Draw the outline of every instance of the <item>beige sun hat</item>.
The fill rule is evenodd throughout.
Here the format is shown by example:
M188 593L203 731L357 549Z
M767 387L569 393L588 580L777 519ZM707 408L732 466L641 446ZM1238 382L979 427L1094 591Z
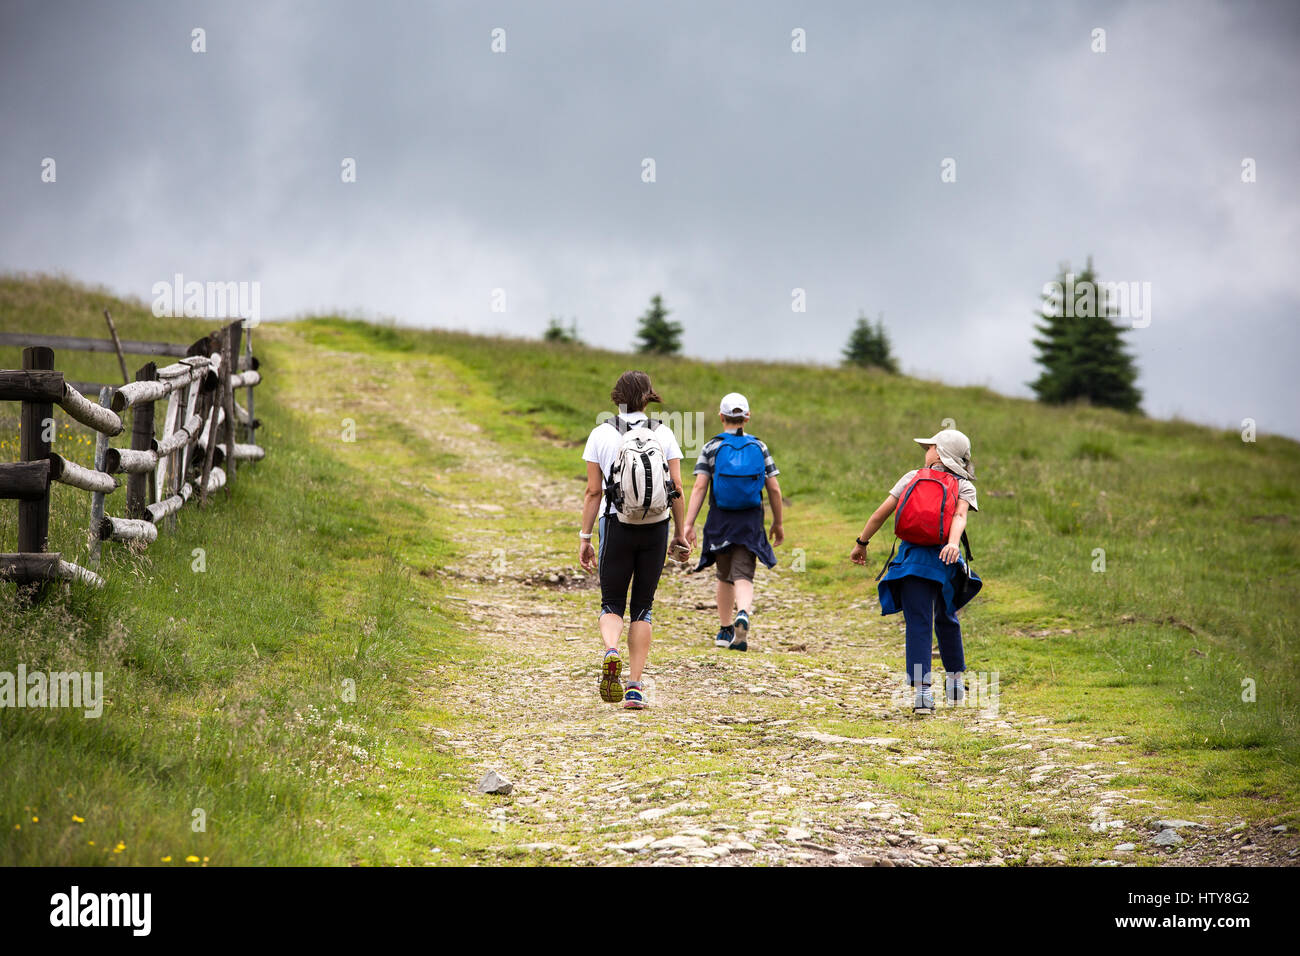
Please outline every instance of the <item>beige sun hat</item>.
M946 468L960 476L974 481L974 472L971 456L971 444L969 439L963 432L953 429L943 429L930 438L917 438L913 440L924 446L936 446L942 463Z

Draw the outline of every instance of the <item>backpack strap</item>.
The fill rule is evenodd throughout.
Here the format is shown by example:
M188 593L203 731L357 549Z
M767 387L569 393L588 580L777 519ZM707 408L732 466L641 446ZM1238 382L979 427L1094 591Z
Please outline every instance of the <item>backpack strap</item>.
M618 486L615 482L615 471L618 464L617 454L608 474L604 476L604 499L605 515L618 512ZM627 424L616 415L606 420L604 424L611 426L619 436L625 435L628 429Z
M643 427L653 432L658 427L664 423L648 416L643 421L630 422L616 414L610 418L605 420L605 424L612 426L621 435L625 435L634 428Z
M960 541L962 546L965 550L968 565L973 562L968 538L965 530L963 530Z
M614 480L614 466L611 466L610 473L605 479L603 490L604 500L605 514L613 513L618 511L618 486Z
M646 452L642 451L640 455L646 480L643 492L643 502L642 500L643 511L642 518L647 517L649 512L652 501L653 482L652 473L652 466L650 458Z
M891 547L891 551L884 565L881 570L877 575L875 579L877 582L880 581L892 561L897 546L898 540L896 537Z

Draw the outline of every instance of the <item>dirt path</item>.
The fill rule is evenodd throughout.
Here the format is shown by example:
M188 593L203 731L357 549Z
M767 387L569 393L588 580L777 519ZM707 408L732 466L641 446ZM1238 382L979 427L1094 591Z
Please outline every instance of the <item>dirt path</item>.
M415 569L442 580L487 654L475 660L432 663L427 673L429 699L456 716L455 730L430 729L430 744L470 761L477 777L465 780L464 810L488 816L501 836L495 859L653 865L792 863L899 866L1008 863L1121 865L1173 856L1181 863L1294 862L1283 836L1230 820L1156 826L1167 810L1111 782L1128 775L1123 738L1092 738L1083 724L1057 725L1047 717L1016 714L1004 693L997 710L945 709L929 720L914 718L896 695L902 643L899 621L881 618L867 581L856 604L813 598L801 575L788 570L760 574L750 653L714 649L713 579L669 568L659 591L647 688L651 708L638 714L602 702L596 693L599 655L595 582L575 570L581 463L574 447L574 479L560 482L489 439L464 408L465 383L448 364L424 357L347 354L315 349L322 377L355 374L358 423L399 432L411 455L391 473L451 536L461 556L454 564ZM489 768L514 782L510 796L478 794L473 784ZM1164 829L1178 842L1162 848L1152 839ZM399 412L410 407L428 410L415 421Z

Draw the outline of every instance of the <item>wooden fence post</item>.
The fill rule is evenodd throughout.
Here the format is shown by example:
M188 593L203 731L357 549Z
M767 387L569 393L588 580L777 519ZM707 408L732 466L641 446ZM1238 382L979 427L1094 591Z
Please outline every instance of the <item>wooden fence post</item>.
M247 428L248 440L250 444L256 444L254 408L254 388L250 385L247 389L247 409L248 419ZM249 367L251 370L253 363L253 351L251 339L251 326L246 332L245 341Z
M20 447L22 461L49 461L51 443L45 439L46 424L53 421L53 403L24 401L21 406L20 426L21 430ZM49 487L39 499L18 501L18 553L43 553L47 550L49 517ZM52 349L40 346L24 348L22 355L22 370L54 370L54 353ZM39 601L47 591L47 584L41 581L24 590L24 597Z
M216 384L209 403L209 410L206 422L206 443L204 451L204 458L199 477L199 509L206 508L208 481L214 462L218 418L223 399L223 391L228 390L229 377L224 367L219 370Z
M215 406L219 388L219 375L216 383L201 387L195 411L201 421L196 435L192 436L187 449L187 475L194 471L201 479L205 470L206 454L206 445L199 444L211 413ZM195 452L201 452L196 459Z
M187 468L186 474L196 468L199 482L194 489L199 492L198 503L200 507L206 505L206 495L201 492L205 487L213 459L207 452L207 447L202 445L204 453L200 460L195 461L193 451L200 446L192 442L186 452ZM220 375L215 375L216 381L209 387L200 388L199 399L195 409L202 419L199 428L199 435L203 434L209 419L218 401L220 384ZM214 333L210 333L196 341L187 348L187 357L211 357L214 352L219 352L219 344ZM213 443L209 439L208 446Z
M232 377L238 370L233 366L238 360L239 322L235 322L223 329L221 370L222 380L222 402L225 414L225 441L226 451L224 467L227 475L226 488L228 495L232 488L236 473L235 451L234 446L235 440L234 394L231 382ZM213 439L214 444L216 439L214 434Z
M153 445L153 402L143 402L131 409L131 451L148 451ZM149 502L149 475L126 475L126 518L143 518L147 516L144 508ZM147 362L140 366L140 371L135 373L135 381L152 381L159 377L159 368L155 362Z
M179 494L186 481L186 470L187 446L181 445L171 456L174 478L168 483L172 486L165 493L158 496L160 501ZM192 404L192 400L201 385L196 381L180 389L177 394L178 400L176 420L165 431L164 438L168 433L173 434L188 421L188 413ZM167 530L175 530L177 518L174 513L167 518Z
M154 430L154 402L145 402L132 408L132 430L131 449L139 451L150 451ZM126 500L127 516L133 518L143 518L148 516L145 510L149 497L148 488L149 474L129 474L127 478ZM157 380L156 363L152 361L142 366L135 376L136 381L148 381Z
M99 530L104 514L104 492L93 492L92 497L92 512L90 526L89 543L90 553L88 566L92 569L99 567L101 552L101 541ZM95 469L102 472L105 468L105 461L109 445L109 438L104 432L96 432ZM106 385L100 389L99 402L102 407L110 407L113 388Z
M117 334L117 331L109 310L105 307L103 314L106 320L118 359L122 375L123 375L124 384L130 381L121 343Z

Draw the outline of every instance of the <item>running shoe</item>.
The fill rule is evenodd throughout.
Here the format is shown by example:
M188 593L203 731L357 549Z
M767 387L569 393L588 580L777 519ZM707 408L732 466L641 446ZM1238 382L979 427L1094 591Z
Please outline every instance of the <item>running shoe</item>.
M715 646L722 648L729 647L734 636L734 626L722 626L715 638Z
M623 697L623 705L624 709L644 709L646 706L642 689L639 683L633 683L629 682Z
M618 703L623 697L623 687L620 679L622 666L622 661L617 648L608 648L605 653L601 665L601 676L599 684L599 690L602 701L612 703Z

